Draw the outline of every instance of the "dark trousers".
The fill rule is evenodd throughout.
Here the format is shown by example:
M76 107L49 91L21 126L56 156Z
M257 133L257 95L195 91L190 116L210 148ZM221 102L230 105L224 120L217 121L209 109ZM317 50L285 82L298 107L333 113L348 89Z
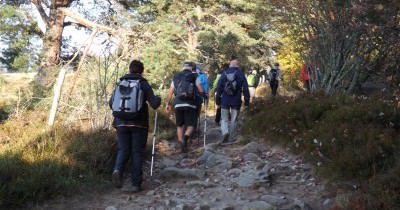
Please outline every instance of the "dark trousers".
M221 116L221 106L218 106L216 112L215 118L215 122L218 126L220 124Z
M311 90L310 85L310 80L305 80L303 81L304 87L305 88L307 92L310 92L310 88Z
M144 156L144 153L146 145L148 133L148 128L128 127L117 127L118 147L118 152L116 162L113 170L119 170L122 175L127 162L131 157L131 180L133 186L141 186L142 182L142 168Z
M192 136L193 138L197 137L200 132L201 131L197 130L199 126L200 117L201 113L202 104L198 104L196 107L196 121L193 131Z
M270 85L272 96L276 96L278 87L279 86L279 82L277 81L272 81L271 80Z

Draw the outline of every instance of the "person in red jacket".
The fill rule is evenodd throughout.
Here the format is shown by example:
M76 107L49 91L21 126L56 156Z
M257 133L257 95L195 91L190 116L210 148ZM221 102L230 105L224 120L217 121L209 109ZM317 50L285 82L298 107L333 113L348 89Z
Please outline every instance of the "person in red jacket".
M301 78L303 82L303 87L308 91L306 92L310 92L310 74L309 76L310 71L308 70L307 69L307 65L305 64L303 64L301 72ZM310 68L309 66L308 68Z

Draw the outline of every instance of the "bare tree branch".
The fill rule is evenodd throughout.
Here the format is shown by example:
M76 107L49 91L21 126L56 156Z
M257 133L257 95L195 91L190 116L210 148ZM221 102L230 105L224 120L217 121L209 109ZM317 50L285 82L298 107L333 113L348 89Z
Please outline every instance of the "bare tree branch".
M63 26L65 27L70 26L75 26L87 28L85 26L79 23L75 22L67 21L69 22L64 22Z
M44 9L42 5L42 4L41 0L32 0L32 4L35 5L35 6L37 9L41 17L46 24L46 26L49 22L49 18Z
M63 11L65 15L73 19L83 26L93 30L94 29L96 29L100 31L105 32L118 36L118 32L120 31L111 27L98 24L83 17L73 12L67 8L64 7L58 8Z

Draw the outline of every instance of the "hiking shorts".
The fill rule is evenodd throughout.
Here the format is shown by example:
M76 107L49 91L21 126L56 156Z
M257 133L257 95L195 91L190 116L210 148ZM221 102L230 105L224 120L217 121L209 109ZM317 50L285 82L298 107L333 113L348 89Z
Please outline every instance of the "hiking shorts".
M187 107L177 107L176 109L175 107L176 125L179 126L179 127L184 125L187 126L192 126L194 127L196 123L196 116L197 116L195 108Z

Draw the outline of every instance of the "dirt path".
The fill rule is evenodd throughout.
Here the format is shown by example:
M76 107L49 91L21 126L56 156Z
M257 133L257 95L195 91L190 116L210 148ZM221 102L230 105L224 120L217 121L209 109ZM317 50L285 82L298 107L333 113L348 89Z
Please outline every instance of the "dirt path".
M324 183L315 176L312 167L300 157L291 154L281 148L258 143L255 139L246 144L232 144L222 146L216 143L220 138L220 130L209 120L209 128L207 134L207 147L203 149L203 141L191 143L190 152L186 155L180 154L175 142L162 141L158 142L157 147L158 154L153 177L149 177L149 171L150 161L146 162L143 188L142 192L135 194L127 194L113 188L102 194L79 195L69 198L50 201L35 208L38 209L100 209L113 210L136 209L232 209L297 209L318 210L331 209L335 204L335 199ZM128 176L125 185L130 183Z

